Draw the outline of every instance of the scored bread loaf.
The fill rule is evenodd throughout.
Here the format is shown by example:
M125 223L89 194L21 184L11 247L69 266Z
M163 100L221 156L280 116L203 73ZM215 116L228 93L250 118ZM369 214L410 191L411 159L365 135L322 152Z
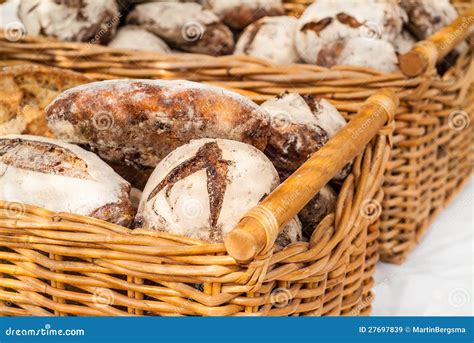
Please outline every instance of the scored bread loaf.
M73 41L97 43L107 43L113 36L120 20L120 15L118 6L115 0L104 0L98 1L94 0L68 1L64 0L60 1L56 0L22 0L18 11L19 16L29 35L43 35L56 38L67 41Z
M160 37L173 47L186 51L214 55L222 55L231 53L234 48L234 41L232 33L225 25L220 22L218 17L212 12L203 8L200 4L192 3L173 3L165 2L161 3L154 2L150 3L140 4L127 16L127 23L141 26L151 32Z
M248 210L255 206L279 184L278 174L273 165L263 153L250 145L235 141L220 139L198 139L182 146L172 152L160 162L152 174L144 190L136 218L136 226L160 230L209 242L222 242L224 238L235 226ZM301 225L296 218L285 227L277 242L284 245L301 239Z
M63 91L72 87L90 82L91 80L82 74L57 68L48 67L37 65L19 65L15 66L11 66L0 69L0 136L11 134L28 134L52 137L52 133L48 128L45 118L44 109L56 96Z
M268 114L252 101L236 93L219 88L188 81L134 80L112 80L92 83L70 89L59 96L47 107L46 113L49 126L57 137L76 144L82 144L89 147L107 161L142 167L155 167L161 159L174 149L196 138L225 138L245 142L262 150L266 147L269 131L269 121Z
M356 38L361 37L375 39L381 39L392 42L397 36L401 32L406 15L396 2L391 0L353 0L343 1L319 0L306 8L299 20L295 39L296 47L301 57L306 63L319 64L322 59L332 54L335 49L334 44L335 40Z
M0 199L33 205L57 212L67 212L94 217L100 219L124 226L128 226L133 219L133 210L129 197L130 185L94 154L74 145L47 138L27 135L9 135L0 137Z

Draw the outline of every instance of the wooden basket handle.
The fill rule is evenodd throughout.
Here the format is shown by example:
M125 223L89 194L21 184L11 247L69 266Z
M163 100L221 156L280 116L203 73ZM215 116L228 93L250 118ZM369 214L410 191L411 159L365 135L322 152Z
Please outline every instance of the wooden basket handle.
M241 263L245 263L254 259L257 255L266 253L272 248L281 228L297 214L347 163L354 159L389 120L393 119L398 103L398 99L393 91L385 89L377 92L373 95L363 104L355 117L350 120L344 128L315 153L296 171L259 204L248 212L239 223L225 238L225 245L228 252L234 259Z
M406 76L412 77L420 75L424 73L447 55L454 47L467 38L474 28L474 6L472 6L449 25L440 30L425 40L418 43L408 52L399 56L399 62L400 68Z

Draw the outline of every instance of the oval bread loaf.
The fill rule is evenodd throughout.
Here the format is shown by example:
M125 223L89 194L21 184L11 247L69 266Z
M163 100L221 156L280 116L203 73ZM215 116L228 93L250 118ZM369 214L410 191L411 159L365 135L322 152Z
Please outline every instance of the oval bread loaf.
M77 146L42 137L23 135L0 136L0 199L33 205L57 212L68 212L83 215L90 216L124 226L128 226L133 218L133 210L129 197L130 185L113 171L109 166L92 153L84 150Z
M73 143L88 145L104 159L108 161L141 166L155 167L161 159L176 148L196 138L225 138L244 142L263 150L266 146L269 133L269 121L268 114L253 102L238 94L219 88L186 81L136 80L115 80L91 83L71 89L63 93L50 104L46 110L47 120L52 131L60 138Z
M209 242L222 242L225 236L231 231L246 212L256 205L279 184L278 174L273 165L263 153L250 145L235 141L219 139L199 139L182 146L172 152L160 162L152 174L144 190L136 219L136 226L155 229ZM280 235L279 242L284 245L301 238L301 226L297 220L290 222Z
M212 12L195 3L173 3L165 2L161 3L151 2L153 3L139 4L127 17L127 23L138 25L160 37L173 47L186 51L214 55L222 55L231 53L234 48L234 39L231 31L225 25L220 22L218 17Z

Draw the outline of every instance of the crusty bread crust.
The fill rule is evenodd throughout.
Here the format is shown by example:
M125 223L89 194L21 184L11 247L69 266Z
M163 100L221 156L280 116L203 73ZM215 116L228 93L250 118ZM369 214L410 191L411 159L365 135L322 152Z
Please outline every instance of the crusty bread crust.
M52 137L52 134L48 128L44 115L44 108L59 94L66 89L92 81L82 74L62 69L30 64L10 66L0 69L0 135L15 134L29 134L43 136Z
M75 143L87 145L104 159L111 162L137 166L153 167L171 151L193 139L202 138L224 138L244 142L263 150L266 146L269 133L269 123L268 114L257 105L244 97L224 89L187 81L139 80L114 80L93 83L68 90L53 101L46 110L49 126L57 137Z

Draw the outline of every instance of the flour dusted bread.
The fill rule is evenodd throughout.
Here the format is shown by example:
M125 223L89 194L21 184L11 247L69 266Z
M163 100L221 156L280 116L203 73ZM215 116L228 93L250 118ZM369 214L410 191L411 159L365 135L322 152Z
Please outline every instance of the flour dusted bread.
M139 4L127 17L127 23L138 25L148 30L168 42L171 46L186 51L214 55L230 54L234 48L234 41L232 33L225 25L220 22L218 17L212 12L203 8L200 4L192 3L184 3L152 2L154 3Z
M94 154L86 151L77 146L50 139L35 136L21 135L10 135L0 137L0 199L34 205L56 212L68 212L97 218L121 225L127 226L131 223L133 216L133 210L129 199L130 185L117 174Z
M188 81L132 80L114 80L91 83L71 89L63 93L50 104L46 110L49 126L57 137L73 143L87 145L107 161L139 166L155 167L161 159L174 149L196 138L225 138L245 142L262 150L266 147L269 130L268 114L253 102L235 93L219 88Z
M342 39L349 39L357 37L380 39L392 42L401 31L406 14L400 8L395 1L385 0L354 0L344 1L318 0L308 7L299 19L295 40L297 49L304 62L315 64L320 64L321 59L329 57L334 50L334 41Z
M449 0L400 0L400 6L405 10L408 15L408 26L411 31L418 39L422 40L427 38L443 27L451 23L457 16L456 10Z
M161 39L155 35L142 28L138 26L132 25L127 25L120 28L115 36L108 46L110 47L123 49L144 50L156 52L162 54L167 54L171 53L171 51L167 44Z
M19 16L23 23L29 35L43 35L67 41L78 41L85 42L90 41L96 43L107 43L113 36L120 19L118 6L115 0L102 0L100 1L92 0L21 0L19 10Z
M398 71L398 60L394 46L390 43L384 40L362 37L354 37L352 38L342 38L334 41L327 45L328 50L322 50L318 57L317 64L326 67L332 67L336 65L348 65L365 67L388 73Z
M279 16L275 17L265 17L253 23L246 28L238 40L234 54L243 54L263 58L271 61L277 64L289 64L297 62L299 58L294 41L295 31L297 24L297 19L289 16Z
M285 13L281 0L202 0L205 7L213 11L225 24L234 29L240 30L255 21L266 16L279 16Z
M266 155L270 158L280 173L285 174L291 173L307 160L309 156L319 149L346 124L345 120L335 107L325 100L316 98L311 96L301 96L296 93L292 93L284 92L279 96L263 103L261 107L267 111L271 119L271 132L268 145L265 151Z
M182 146L172 152L157 166L144 189L136 219L137 226L165 231L179 235L211 242L222 242L224 237L231 231L248 210L255 206L279 184L278 174L273 165L264 154L252 146L239 142L220 139L199 139ZM288 225L279 237L280 244L289 243L301 238L301 227L296 219Z
M18 65L0 69L0 136L11 134L28 134L52 137L52 135L45 120L44 109L60 92L78 85L90 82L90 79L81 74L61 69L36 65Z

